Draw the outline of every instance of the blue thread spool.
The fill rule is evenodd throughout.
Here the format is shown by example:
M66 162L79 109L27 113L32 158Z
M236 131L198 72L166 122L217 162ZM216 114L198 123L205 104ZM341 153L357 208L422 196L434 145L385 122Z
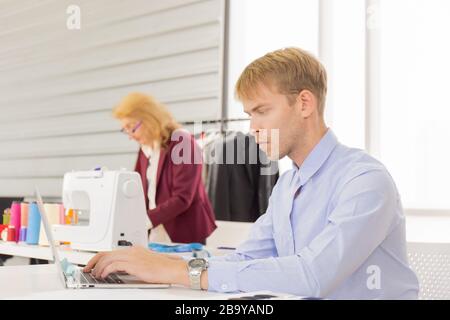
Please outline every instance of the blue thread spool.
M27 227L21 227L20 232L19 238L19 242L26 242Z
M29 204L28 220L28 226L26 234L26 243L29 244L34 244L34 245L39 243L39 237L40 231L41 217L40 215L38 206L36 202L33 202Z

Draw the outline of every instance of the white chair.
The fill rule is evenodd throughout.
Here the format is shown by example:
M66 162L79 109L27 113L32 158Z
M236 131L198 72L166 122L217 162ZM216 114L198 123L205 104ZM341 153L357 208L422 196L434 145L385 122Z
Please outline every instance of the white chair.
M407 244L408 256L410 264L419 279L420 288L419 295L419 299L434 300L434 299L445 300L450 300L450 243L424 243L410 242Z
M250 229L253 223L242 222L224 221L216 221L217 229L207 238L206 243L207 247L213 248L222 247L231 247L235 248L240 244L247 239Z

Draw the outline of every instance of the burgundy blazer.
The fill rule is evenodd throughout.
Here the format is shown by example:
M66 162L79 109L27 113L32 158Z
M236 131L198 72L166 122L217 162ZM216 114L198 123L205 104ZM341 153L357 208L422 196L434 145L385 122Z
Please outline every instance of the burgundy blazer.
M202 181L202 152L190 133L178 129L172 136L177 141L170 141L166 148L161 148L157 174L156 194L155 198L156 208L149 210L147 170L148 166L148 159L140 149L135 169L141 176L146 202L147 213L154 227L162 224L173 242L183 243L198 242L204 243L206 238L216 229L214 213Z

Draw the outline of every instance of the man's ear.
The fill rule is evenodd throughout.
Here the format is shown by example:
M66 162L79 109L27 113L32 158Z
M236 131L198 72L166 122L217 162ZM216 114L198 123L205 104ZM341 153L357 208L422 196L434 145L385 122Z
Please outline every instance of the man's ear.
M300 108L301 115L305 118L306 118L310 117L313 112L317 109L317 100L314 95L311 91L305 89L300 92L297 97L296 101Z

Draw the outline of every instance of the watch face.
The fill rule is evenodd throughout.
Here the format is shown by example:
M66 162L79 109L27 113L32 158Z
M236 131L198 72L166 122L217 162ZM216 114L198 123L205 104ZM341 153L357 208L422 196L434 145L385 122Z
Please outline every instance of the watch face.
M206 263L206 260L204 259L194 259L189 261L189 266L192 268L200 268L205 267Z

